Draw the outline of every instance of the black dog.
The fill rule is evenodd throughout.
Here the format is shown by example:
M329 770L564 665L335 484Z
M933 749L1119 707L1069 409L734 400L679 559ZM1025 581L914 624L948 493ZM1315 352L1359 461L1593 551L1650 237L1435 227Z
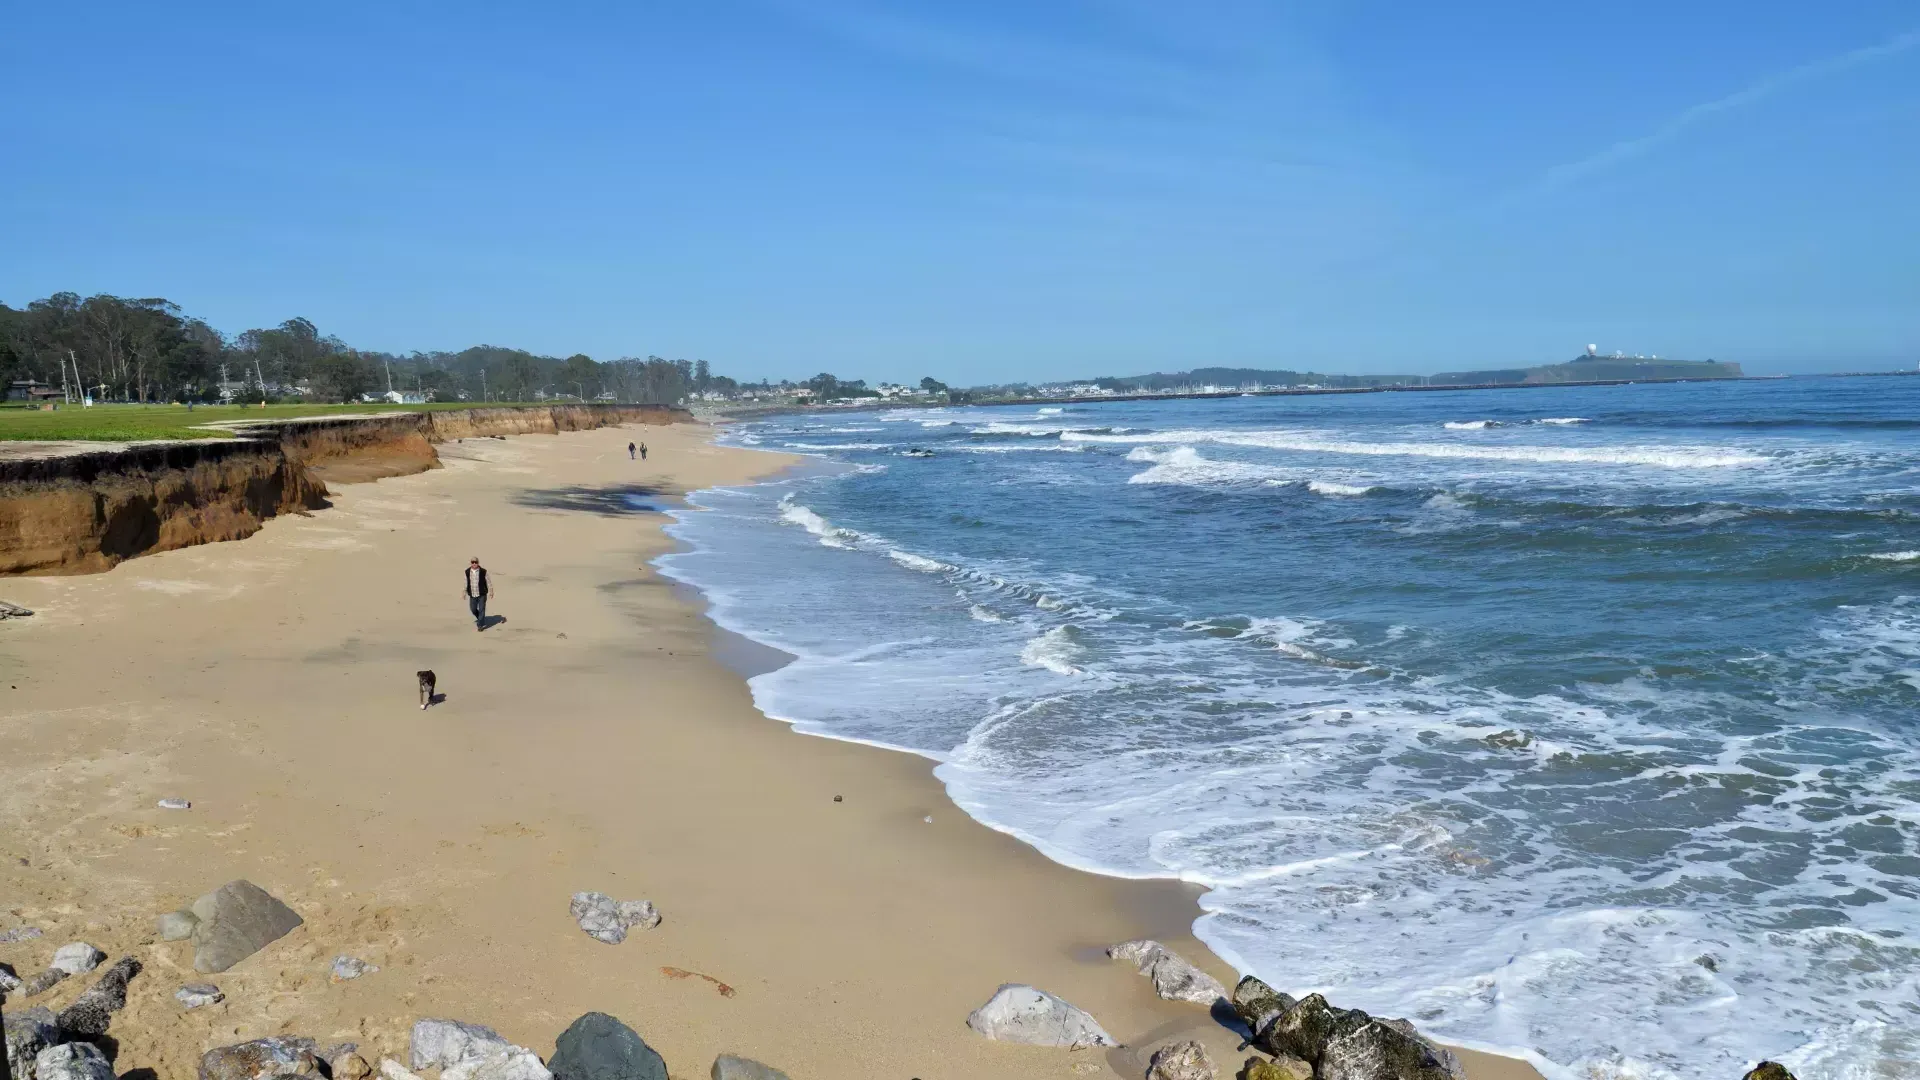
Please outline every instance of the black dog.
M420 708L424 710L433 702L436 686L436 674L430 670L422 670L417 672L418 683L420 698Z

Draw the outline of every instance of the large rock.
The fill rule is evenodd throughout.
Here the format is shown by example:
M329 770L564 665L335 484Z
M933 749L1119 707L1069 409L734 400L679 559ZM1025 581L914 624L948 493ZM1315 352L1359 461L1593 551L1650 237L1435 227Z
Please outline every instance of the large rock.
M636 1032L607 1014L590 1012L577 1019L556 1041L556 1050L547 1065L555 1080L669 1080L664 1060Z
M523 1047L511 1045L504 1048L497 1048L478 1057L468 1058L442 1070L439 1080L552 1080L551 1074L535 1053Z
M1465 1080L1465 1071L1452 1053L1425 1039L1405 1020L1379 1020L1361 1011L1332 1008L1320 994L1311 994L1283 1013L1256 1036L1255 1043L1272 1054L1296 1057L1312 1065L1317 1080Z
M1157 994L1161 999L1185 1001L1208 1006L1227 996L1225 989L1218 981L1159 943L1151 940L1138 940L1118 944L1107 951L1111 958L1134 963L1138 971L1152 980Z
M282 902L248 881L236 880L196 900L190 910L198 921L191 934L195 947L194 968L203 973L223 972L301 925L303 920Z
M268 1080L275 1077L304 1077L314 1075L319 1069L315 1041L307 1038L280 1036L216 1048L203 1055L198 1071L199 1080Z
M1216 1070L1204 1047L1196 1041L1184 1041L1162 1047L1151 1056L1146 1080L1216 1080Z
M113 1014L126 1007L128 982L142 971L142 963L129 955L117 961L58 1015L56 1022L62 1030L72 1035L94 1038L107 1033Z
M1090 1015L1053 994L1023 984L1003 984L989 1000L969 1015L967 1025L981 1035L999 1041L1077 1049L1086 1047L1119 1045Z
M329 1069L331 1080L366 1080L374 1073L368 1062L357 1052L349 1050L330 1058Z
M13 1080L35 1080L35 1058L41 1051L62 1041L53 1013L42 1006L6 1014L0 1026L4 1028L5 1056Z
M787 1074L757 1061L728 1054L720 1054L710 1068L710 1080L790 1080Z
M48 968L25 982L21 990L22 996L31 997L44 992L69 977L69 972L59 968Z
M34 1063L34 1080L114 1080L115 1074L112 1065L98 1047L86 1042L74 1042L51 1046L37 1053Z
M106 954L90 944L82 942L75 942L57 948L49 967L66 972L70 976L83 974L92 971L104 959Z
M662 919L649 900L616 901L606 894L592 891L574 893L570 902L570 914L588 935L609 945L623 942L629 929L635 926L652 930Z
M0 1000L20 988L23 983L12 966L4 963L0 963Z
M1248 1026L1250 1036L1257 1040L1270 1024L1296 1004L1295 999L1273 988L1254 976L1246 976L1236 986L1230 999L1235 1014Z
M1784 1066L1776 1062L1768 1061L1762 1061L1751 1070L1744 1075L1743 1080L1795 1080L1793 1074Z
M506 1039L490 1028L446 1019L421 1019L414 1024L410 1037L410 1065L414 1069L437 1067L446 1068L467 1060L487 1057L511 1048Z

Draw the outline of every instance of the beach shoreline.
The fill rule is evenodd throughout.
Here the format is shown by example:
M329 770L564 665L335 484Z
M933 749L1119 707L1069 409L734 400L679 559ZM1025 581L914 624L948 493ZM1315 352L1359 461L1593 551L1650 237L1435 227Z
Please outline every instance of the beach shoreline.
M1152 1049L1179 1038L1201 1040L1224 1076L1238 1070L1237 1038L1197 1006L1156 1000L1147 981L1100 953L1113 942L1152 935L1230 985L1233 973L1191 936L1198 889L1180 882L1123 880L1070 869L961 813L922 757L784 730L755 709L743 674L772 659L728 638L653 562L673 549L658 500L762 479L792 459L713 445L704 426L649 427L652 459L630 463L620 428L442 446L448 468L339 488L329 509L271 521L251 539L153 554L89 577L7 579L5 597L39 613L0 627L9 750L0 764L2 930L34 925L45 937L0 945L0 958L28 976L63 942L84 940L147 964L114 1028L120 1066L189 1078L205 1049L267 1035L298 1034L404 1060L411 1021L434 1015L487 1024L545 1056L566 1024L590 1009L619 1016L663 1053L675 1077L701 1075L718 1052L755 1056L795 1076L1141 1076ZM152 919L231 879L245 877L286 900L307 924L219 977L226 1002L182 1013L171 991L196 977L187 944L157 941ZM987 1042L964 1027L965 1015L1005 982L1032 982L1085 1008L1127 1046L1079 1053ZM565 914L569 895L585 888L656 902L666 921L613 947L586 938ZM457 603L458 570L475 553L499 575L498 624L477 635ZM423 713L414 707L413 670L436 669L449 700ZM1475 1080L1535 1075L1522 1062L1470 1054ZM327 980L334 955L358 955L382 970L348 983ZM65 1004L91 980L79 977L8 1008ZM189 798L188 811L156 809L162 797Z

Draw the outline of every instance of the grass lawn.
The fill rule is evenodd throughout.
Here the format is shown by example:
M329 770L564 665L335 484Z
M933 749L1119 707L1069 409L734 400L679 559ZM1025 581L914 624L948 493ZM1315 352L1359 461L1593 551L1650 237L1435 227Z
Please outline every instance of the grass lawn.
M90 408L65 404L50 412L23 406L0 406L0 440L66 440L121 441L223 437L223 432L205 430L197 426L217 422L385 412L410 412L496 406L504 403L475 404L454 402L422 405L362 404L329 405L311 404L252 406L195 406L191 412L183 405L98 404Z

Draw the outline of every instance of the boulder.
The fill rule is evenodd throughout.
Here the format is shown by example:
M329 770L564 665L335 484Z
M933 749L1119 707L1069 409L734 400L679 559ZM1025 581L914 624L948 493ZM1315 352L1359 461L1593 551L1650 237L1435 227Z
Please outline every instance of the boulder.
M979 1034L994 1040L1075 1049L1119 1045L1090 1015L1053 994L1023 984L1003 984L989 1000L969 1015L967 1025Z
M65 1009L58 1014L56 1022L63 1032L92 1039L107 1033L113 1014L126 1007L128 982L142 971L142 963L129 955L117 961Z
M1342 1010L1330 1006L1320 994L1311 994L1280 1015L1255 1036L1255 1044L1277 1056L1290 1056L1311 1064L1318 1080L1465 1080L1464 1070L1453 1053L1421 1037L1408 1021L1376 1019L1359 1010Z
M638 1034L616 1019L603 1013L590 1012L577 1019L556 1041L556 1050L547 1065L555 1080L669 1080L664 1060Z
M1248 1057L1239 1075L1239 1080L1313 1080L1313 1067L1299 1058L1283 1056L1271 1060L1257 1057Z
M69 975L80 975L91 971L105 959L105 953L91 945L83 942L73 942L57 949L49 966L65 972Z
M441 1070L440 1080L552 1080L551 1074L536 1054L522 1046L511 1045L501 1048L494 1048L479 1056L465 1059Z
M217 986L207 983L183 985L175 991L174 997L185 1009L190 1010L224 1001L224 994Z
M1254 976L1245 976L1236 986L1230 998L1234 1012L1248 1028L1250 1036L1256 1039L1277 1018L1295 1005L1295 999L1278 991Z
M35 1080L35 1060L38 1053L62 1041L52 1012L43 1006L6 1014L0 1025L4 1030L4 1048L9 1071L14 1080Z
M710 1080L790 1080L787 1074L757 1061L728 1054L720 1054L713 1063L710 1072Z
M1148 1080L1216 1080L1216 1071L1203 1045L1194 1041L1184 1041L1163 1046L1152 1055L1146 1075Z
M162 941L178 941L190 938L199 921L190 909L183 909L159 916L156 921L158 935Z
M49 968L26 981L21 990L23 996L32 997L44 992L69 977L69 972L59 968Z
M329 1065L329 1072L332 1080L365 1080L372 1075L373 1070L367 1061L355 1051L346 1051L331 1059Z
M421 1019L414 1024L410 1036L410 1064L413 1069L452 1066L471 1058L483 1058L511 1047L506 1039L490 1028L451 1020L437 1019Z
M115 1075L112 1065L98 1047L86 1042L71 1042L48 1047L37 1054L34 1061L34 1080L114 1080Z
M195 946L194 969L203 973L223 972L301 925L303 920L282 902L248 881L236 880L196 900L190 910L198 921L191 934Z
M342 955L335 958L331 967L330 980L335 983L356 979L367 974L378 972L380 967L350 956Z
M608 944L618 944L624 941L629 929L635 926L650 930L662 920L650 901L617 901L602 892L584 891L573 894L570 902L569 913L589 936Z
M275 1077L313 1076L319 1069L314 1040L300 1037L279 1036L212 1049L202 1056L198 1074L199 1080L268 1080Z
M0 998L12 993L23 985L23 981L19 977L13 967L0 962Z
M1795 1080L1793 1074L1784 1066L1778 1063L1770 1061L1762 1061L1751 1070L1744 1075L1743 1080Z
M1139 973L1151 977L1157 995L1164 1000L1179 1000L1209 1006L1228 995L1219 982L1158 942L1147 940L1138 940L1119 944L1108 949L1110 958L1134 963Z

